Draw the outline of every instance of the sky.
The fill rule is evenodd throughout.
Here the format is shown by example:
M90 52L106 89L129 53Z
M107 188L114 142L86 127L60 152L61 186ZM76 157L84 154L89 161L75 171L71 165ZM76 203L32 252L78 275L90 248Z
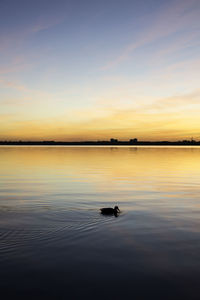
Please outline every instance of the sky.
M0 0L0 140L61 140L66 141L103 140L114 138L125 140L136 137L140 140L167 140L200 139L200 0L88 0L30 0Z

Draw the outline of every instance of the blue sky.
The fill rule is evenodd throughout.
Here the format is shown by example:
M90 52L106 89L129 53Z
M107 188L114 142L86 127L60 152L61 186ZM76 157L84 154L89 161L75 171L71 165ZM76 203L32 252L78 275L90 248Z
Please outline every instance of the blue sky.
M200 110L200 90L199 85L200 71L200 0L178 0L164 1L158 0L130 1L13 1L1 1L0 8L0 139L50 139L75 140L108 138L113 135L122 140L136 136L140 139L180 139L200 136L200 124L198 114Z

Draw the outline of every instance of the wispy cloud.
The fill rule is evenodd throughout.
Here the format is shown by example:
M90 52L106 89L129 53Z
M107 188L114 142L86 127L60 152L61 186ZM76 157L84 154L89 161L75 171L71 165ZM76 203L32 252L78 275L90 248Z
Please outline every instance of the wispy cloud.
M4 87L9 88L15 89L19 91L28 92L29 90L23 85L19 83L17 83L13 81L7 80L0 78L0 82Z
M65 12L57 14L52 15L42 16L40 16L35 22L35 24L32 24L29 29L28 32L31 33L36 33L41 31L44 30L48 29L57 25L63 22L66 16Z
M152 43L164 37L167 37L181 31L187 30L189 24L193 30L198 30L200 27L199 20L200 6L198 0L185 1L187 0L176 0L174 1L170 1L169 4L163 6L163 10L154 14L152 23L147 25L144 30L140 32L140 36L134 41L125 47L121 54L112 60L106 63L100 70L107 70L115 66L128 59L133 53L137 49Z
M1 51L5 51L9 49L12 49L12 47L19 47L24 41L25 40L31 36L40 32L51 28L61 23L65 20L66 14L64 10L63 12L51 14L45 14L41 15L34 20L22 27L14 27L9 31L5 34L6 33L2 33L0 36L0 49Z

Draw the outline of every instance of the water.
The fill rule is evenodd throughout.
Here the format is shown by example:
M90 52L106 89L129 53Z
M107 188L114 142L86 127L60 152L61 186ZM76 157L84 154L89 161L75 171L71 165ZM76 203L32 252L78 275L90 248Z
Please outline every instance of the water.
M163 299L199 299L200 251L200 147L194 147L11 147L1 146L0 151L0 288L2 299ZM118 205L123 212L117 217L100 215L99 207Z

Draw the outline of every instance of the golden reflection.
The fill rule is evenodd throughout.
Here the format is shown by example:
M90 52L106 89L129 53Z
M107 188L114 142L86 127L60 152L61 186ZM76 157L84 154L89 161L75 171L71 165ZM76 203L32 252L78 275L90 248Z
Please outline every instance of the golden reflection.
M2 185L1 190L1 196L5 201L10 197L16 197L20 201L28 201L29 197L34 197L38 201L47 195L48 201L55 201L57 204L56 195L61 195L62 201L71 201L83 199L92 203L96 201L108 201L111 203L118 203L123 202L128 210L129 203L134 203L134 210L141 210L152 207L156 211L165 210L166 204L173 210L180 206L180 202L182 208L188 206L188 198L191 205L197 209L200 190L199 184L200 178L200 147L97 147L76 147L16 146L2 146L0 149L0 177Z
M141 182L148 181L148 184L155 184L156 181L162 182L165 188L171 182L171 189L173 189L173 178L176 177L176 184L180 181L184 181L184 177L194 185L196 181L191 177L197 174L200 178L199 164L200 166L200 147L43 147L39 147L35 146L31 147L6 147L4 146L0 148L0 161L1 167L0 176L12 175L20 178L20 174L24 174L38 177L49 178L54 175L59 176L66 177L78 178L84 181L90 180L103 183L104 187L113 184L123 182ZM185 183L187 188L187 181Z
M174 172L178 175L188 174L188 172L199 172L200 154L200 147L102 147L61 147L29 146L25 147L21 146L2 146L0 149L0 154L1 174L3 171L10 172L20 172L21 167L28 172L35 172L48 170L52 170L55 172L71 172L84 171L84 169L102 170L109 176L114 178L121 177L125 178L139 176L152 176L160 175L161 177L166 175L168 176Z

